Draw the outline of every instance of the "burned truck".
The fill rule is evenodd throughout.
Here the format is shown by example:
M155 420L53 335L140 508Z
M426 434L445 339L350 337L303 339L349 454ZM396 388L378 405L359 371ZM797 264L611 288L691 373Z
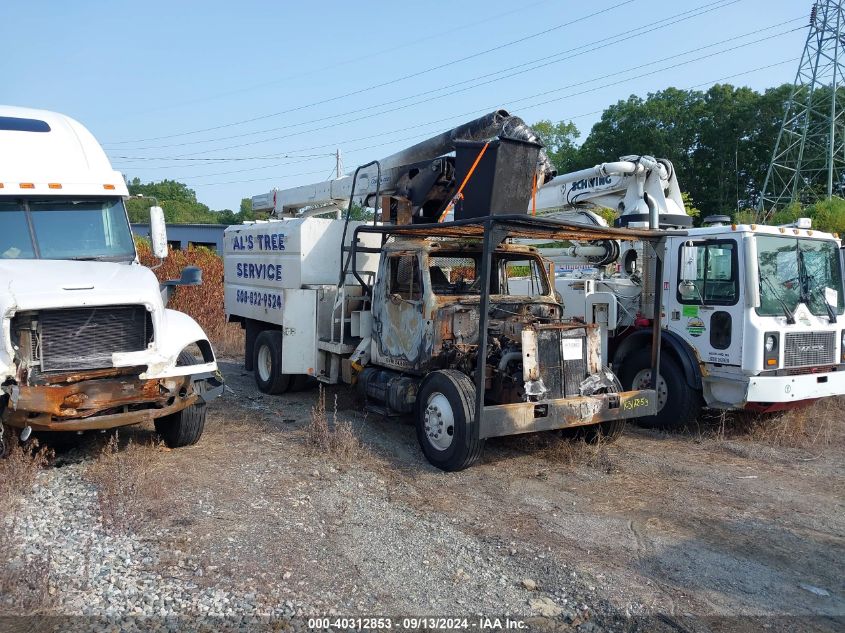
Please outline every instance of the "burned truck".
M657 404L653 388L623 392L614 374L601 363L604 332L599 322L566 321L546 264L536 248L514 240L656 239L647 231L627 231L571 224L505 211L528 208L540 147L532 139L506 137L500 123L498 140L451 139L456 155L414 164L403 172L389 159L359 168L351 179L346 219L313 217L335 210L322 206L286 217L291 192L277 191L253 202L257 208L271 200L278 217L267 222L229 227L226 231L225 272L227 314L246 329L245 366L254 372L257 385L265 393L283 393L308 376L324 383L355 384L368 409L386 416L413 415L421 449L431 464L446 471L462 470L478 460L488 437L579 427L589 436L615 440L628 418L652 414ZM350 221L352 199L367 201L366 188L376 191L383 221ZM323 197L302 187L292 195L311 204L329 202L342 191L343 182L323 187ZM463 128L483 137L491 128L472 122ZM414 189L416 178L426 178L424 187ZM403 182L404 189L391 188L390 182ZM473 186L467 186L474 171L478 177ZM454 219L446 220L455 203ZM510 130L518 126L509 116Z

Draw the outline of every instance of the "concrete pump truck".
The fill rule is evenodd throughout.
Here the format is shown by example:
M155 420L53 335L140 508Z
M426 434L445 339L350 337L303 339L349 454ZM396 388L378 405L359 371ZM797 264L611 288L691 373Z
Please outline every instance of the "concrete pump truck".
M601 360L607 329L580 319L566 318L543 258L535 248L514 242L519 239L613 243L637 240L649 247L673 232L594 226L529 216L527 210L534 191L554 174L534 132L517 118L499 110L356 170L351 176L253 197L253 208L273 211L271 221L228 227L225 236L225 304L229 318L246 328L245 367L253 371L258 388L267 393L282 393L309 376L325 383L355 383L369 410L388 416L413 414L421 450L432 464L447 471L465 469L480 457L486 438L575 427L590 437L617 438L627 418L656 414L656 392L645 380L627 392ZM372 221L351 221L353 202L375 211ZM660 337L655 337L650 358L659 363Z
M652 382L651 340L658 324L662 342L661 370L657 382L658 412L637 422L664 428L681 428L693 422L702 408L771 412L804 405L815 400L845 394L845 290L843 286L841 243L837 236L812 229L807 218L787 227L732 223L727 216L706 216L701 227L692 228L672 163L647 156L627 156L621 160L558 176L539 189L536 199L537 212L599 228L608 225L594 209L611 209L616 217L614 226L631 231L650 225L667 234L657 251L638 241L577 241L558 249L541 249L556 265L555 286L561 295L564 317L599 326L609 332L602 360L613 368L625 389L634 389ZM655 295L662 295L662 310L653 310Z

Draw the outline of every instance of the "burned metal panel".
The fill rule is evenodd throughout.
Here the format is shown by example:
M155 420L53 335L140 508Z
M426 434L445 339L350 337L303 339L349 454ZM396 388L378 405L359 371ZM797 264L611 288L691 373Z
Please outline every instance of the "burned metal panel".
M619 393L572 397L536 402L517 403L483 407L480 417L481 422L480 437L485 438L536 432L590 425L621 418L629 418L656 414L657 407L656 391L648 390L639 390Z

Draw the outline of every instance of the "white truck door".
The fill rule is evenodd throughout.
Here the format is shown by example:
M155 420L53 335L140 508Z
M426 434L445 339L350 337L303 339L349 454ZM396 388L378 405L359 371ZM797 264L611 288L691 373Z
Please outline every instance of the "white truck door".
M686 340L704 362L725 365L741 366L744 304L742 302L740 278L742 256L737 239L730 237L715 237L702 239L672 240L667 245L667 272L664 276L664 288L668 284L666 307L666 322L668 328Z

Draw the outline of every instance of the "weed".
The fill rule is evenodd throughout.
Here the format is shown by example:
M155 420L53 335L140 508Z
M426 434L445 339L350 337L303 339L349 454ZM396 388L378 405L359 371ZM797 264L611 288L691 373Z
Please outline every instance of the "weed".
M335 394L331 424L326 411L326 395L321 385L319 389L317 401L311 411L310 422L307 428L307 438L308 444L321 453L331 455L343 461L351 461L362 456L366 449L362 445L348 421L338 421L338 414L337 397Z
M130 440L121 451L118 434L116 431L108 440L98 457L87 468L86 475L98 488L98 499L104 527L115 533L126 533L139 524L143 518L144 500L160 498L159 479L153 474L153 466L156 462L159 445L154 443L138 444Z

